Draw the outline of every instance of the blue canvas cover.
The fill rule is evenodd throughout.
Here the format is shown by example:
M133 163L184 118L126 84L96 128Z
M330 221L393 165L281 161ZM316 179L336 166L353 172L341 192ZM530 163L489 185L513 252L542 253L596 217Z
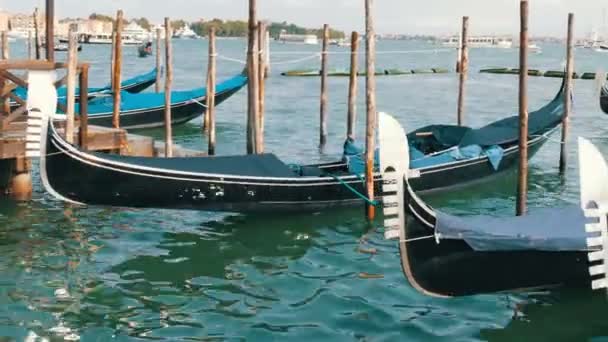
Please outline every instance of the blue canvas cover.
M435 212L437 216L436 230L441 239L454 239L463 240L472 248L477 251L512 251L525 250L548 251L587 251L585 224L590 223L579 206L570 206L563 208L548 208L533 210L528 215L520 217L509 217L501 218L486 216L464 217L456 217L439 212Z
M121 92L121 112L150 109L163 107L165 102L164 93L147 93L133 94L126 92ZM105 115L113 112L113 99L110 95L90 100L88 104L88 111L90 116L101 115ZM171 98L172 105L184 102L192 101L203 98L206 94L206 88L203 87L185 91L172 91ZM238 75L221 83L216 86L216 93L224 92L233 89L239 89L247 83L247 77L242 75ZM74 110L78 113L80 105L76 104Z

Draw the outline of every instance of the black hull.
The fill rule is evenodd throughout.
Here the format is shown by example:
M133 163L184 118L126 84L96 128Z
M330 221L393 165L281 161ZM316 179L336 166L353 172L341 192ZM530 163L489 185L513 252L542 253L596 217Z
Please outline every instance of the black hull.
M197 164L197 159L168 159L165 166L152 170L144 169L134 164L138 158L114 157L102 154L88 154L73 147L51 132L48 141L45 167L50 186L62 197L75 202L93 205L147 208L193 209L197 210L239 212L267 212L282 211L291 212L325 210L330 208L360 205L364 202L342 183L346 183L361 193L365 193L362 180L353 175L346 175L337 180L334 176L298 177L279 179L264 177L255 179L218 174L184 174L170 170L178 164ZM479 163L459 162L432 176L451 180L451 183L440 183L446 187L458 185L462 182L478 181L481 170L486 170L485 177L495 173L493 169ZM317 166L322 170L335 175L345 171L345 164L335 163ZM418 184L427 184L427 190L432 190L432 181L426 182L424 172ZM539 138L530 142L538 149L546 139ZM375 183L376 193L380 193L381 177L378 173ZM518 153L515 149L508 158L517 158ZM504 162L504 168L512 166L512 162Z
M578 251L554 252L532 251L509 251L479 252L475 251L462 241L454 240L442 240L438 245L433 239L410 242L400 248L404 273L411 274L410 282L421 291L431 295L442 296L462 296L511 291L509 292L548 288L559 286L578 287L587 287L591 282L588 270L589 265L586 252ZM426 236L430 233L419 221L411 218L408 222L406 240Z
M164 127L164 107L158 107L149 109L121 112L120 119L121 128L128 129L140 129ZM190 121L203 114L205 109L201 104L205 104L205 97L196 99L196 102L192 101L176 104L172 106L172 125L176 125L183 124ZM105 127L112 127L112 113L105 113L103 114L95 114L89 115L89 124ZM239 88L216 94L216 106L225 101L240 90Z
M600 100L600 106L603 112L607 114L608 114L608 89L605 87L607 86L603 86L601 91Z

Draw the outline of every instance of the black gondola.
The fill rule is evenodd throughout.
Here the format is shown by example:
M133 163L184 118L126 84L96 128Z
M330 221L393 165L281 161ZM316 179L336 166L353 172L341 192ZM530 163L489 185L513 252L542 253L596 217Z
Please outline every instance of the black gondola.
M45 122L40 137L43 150L41 164L41 175L48 191L60 199L83 204L112 206L187 209L240 212L297 211L324 210L333 207L361 204L364 181L358 172L351 169L353 161L301 166L288 165L272 154L224 157L174 158L149 158L129 157L87 152L67 143L53 126ZM438 187L445 188L478 180L504 170L515 163L518 155L517 140L509 140L503 147L505 152L497 172L487 156L476 155L461 159L438 160L442 163L419 169L420 177L417 183L421 190L432 190ZM530 125L535 135L530 141L530 149L538 149L561 120L561 98L557 97L536 114L530 114L537 122ZM498 131L513 131L513 118L498 121ZM489 132L484 128L470 131L472 136L483 136ZM375 174L375 184L379 189L381 174ZM40 125L39 119L34 117L30 120L35 125ZM489 124L490 133L496 133L493 126ZM34 102L29 108L38 108ZM502 139L500 133L494 138Z
M146 42L138 46L138 56L141 58L147 57L151 55L152 55L152 43L150 42Z
M602 87L600 95L600 106L603 112L607 114L608 114L608 84L604 84Z
M401 262L405 276L413 287L427 295L445 297L546 288L557 286L585 287L591 284L590 272L596 277L604 272L603 265L597 266L597 262L605 257L597 247L602 243L597 237L587 240L586 230L597 233L606 229L605 211L596 209L608 200L608 191L602 187L608 184L608 169L601 155L590 143L581 139L580 146L582 202L585 210L578 206L537 210L524 217L501 218L482 216L460 218L436 211L422 201L414 192L409 183L409 165L401 155L408 153L407 139L399 123L390 116L381 114L379 119L380 149L380 162L383 173L383 186L386 238L399 240ZM605 285L604 280L595 278L593 287Z

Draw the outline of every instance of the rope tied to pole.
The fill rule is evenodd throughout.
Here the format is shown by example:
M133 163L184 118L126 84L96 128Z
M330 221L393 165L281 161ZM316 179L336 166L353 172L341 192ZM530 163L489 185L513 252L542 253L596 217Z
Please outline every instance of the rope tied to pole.
M368 204L376 207L380 206L380 202L378 201L372 200L354 188L339 177L335 175L328 173L326 174L331 177L332 177L358 197L363 200ZM365 184L365 179L357 175L358 179L363 179L363 184Z

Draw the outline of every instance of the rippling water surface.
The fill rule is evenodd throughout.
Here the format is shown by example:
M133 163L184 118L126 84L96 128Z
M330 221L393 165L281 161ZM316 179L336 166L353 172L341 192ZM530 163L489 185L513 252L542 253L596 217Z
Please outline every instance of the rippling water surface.
M414 291L402 276L396 243L383 241L380 221L370 226L364 221L362 208L301 215L240 215L179 211L88 208L70 208L49 198L36 180L34 201L27 203L0 201L0 340L80 339L84 341L172 339L177 340L421 340L493 340L497 341L560 340L585 340L608 335L608 302L602 294L562 291L515 295L492 295L446 300L425 297ZM273 44L273 70L267 86L266 149L291 162L313 162L339 159L345 133L347 78L330 78L329 146L322 155L317 148L319 78L281 78L280 72L292 68L315 68L319 63L318 58L295 64L284 63L306 56L295 52L315 53L318 47ZM574 136L589 136L607 153L606 118L598 108L595 81L577 81L567 177L558 175L559 144L551 140L531 162L530 207L559 206L578 201L578 177ZM396 115L409 130L427 124L456 122L457 75L430 75L378 77L378 109ZM476 73L481 67L517 66L517 50L480 49L471 51L471 72L467 87L466 123L475 127L517 112L517 77ZM463 215L482 213L510 216L514 210L515 173L471 188L425 198L441 210ZM239 154L245 152L245 90L217 108L219 154ZM185 89L202 85L205 79L207 42L203 41L175 41L175 89ZM440 67L453 69L455 51L429 53L379 54L378 68L421 68ZM108 81L109 47L85 46L80 59L92 61L92 85L102 85ZM559 89L559 79L530 78L530 107L534 110L550 100ZM543 53L530 56L531 67L561 70L565 49L559 45L542 45ZM176 141L190 148L206 149L199 119L175 129ZM576 50L577 71L593 71L608 67L608 55L586 50ZM125 49L125 78L153 68L154 58L137 59L135 47ZM245 59L244 40L219 40L219 54L235 59ZM428 43L379 41L379 51L438 49ZM218 79L228 78L243 68L239 63L219 60ZM333 68L347 68L348 55L330 55ZM362 83L359 102L359 137L363 132L364 88ZM13 57L23 52L22 41L12 44ZM160 138L164 134L159 130L144 132Z

